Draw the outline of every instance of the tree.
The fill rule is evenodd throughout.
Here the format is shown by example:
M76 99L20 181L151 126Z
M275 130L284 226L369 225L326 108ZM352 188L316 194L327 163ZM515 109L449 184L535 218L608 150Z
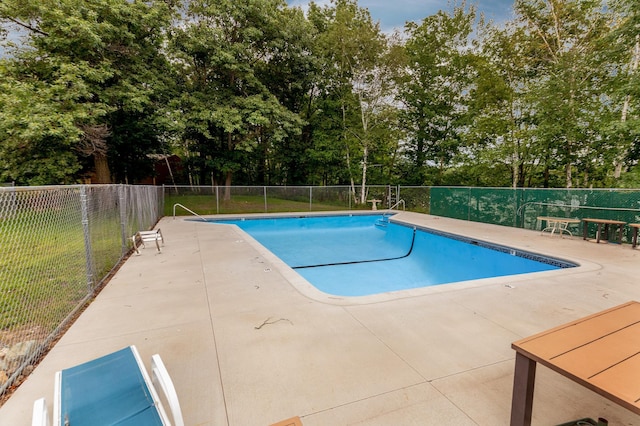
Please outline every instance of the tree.
M277 142L300 132L302 122L299 117L281 104L262 79L259 70L278 57L282 47L286 42L284 13L285 3L281 0L234 1L226 0L215 2L199 0L189 3L183 26L174 28L171 38L172 51L175 56L182 90L175 104L184 127L184 137L198 160L191 165L197 167L202 183L210 173L214 182L224 180L227 189L225 196L229 199L233 174L240 171L248 162L248 155L255 151L266 138Z
M432 16L426 18L419 24L409 23L406 28L409 37L405 44L407 59L405 80L402 85L399 98L403 106L402 112L403 122L408 130L406 153L412 168L406 179L409 184L441 184L445 168L450 166L452 160L461 148L461 132L467 116L466 112L469 92L474 72L471 66L470 38L475 18L475 10L472 6L467 12L464 4L455 8L451 15L441 11ZM433 167L437 168L437 176L432 180L427 178L427 170Z
M14 92L31 98L23 99L24 115L37 117L40 111L49 110L64 117L57 122L50 122L50 127L40 126L41 132L16 132L14 123L21 118L15 115L6 118L1 131L10 136L3 141L31 148L13 155L27 154L43 143L52 149L72 152L50 153L67 158L70 165L64 174L63 181L75 180L79 177L76 173L83 156L93 157L97 182L107 183L112 181L110 166L118 168L119 164L110 164L108 158L113 154L121 159L136 157L137 165L145 163L147 153L155 149L158 138L153 117L156 113L159 87L168 81L161 78L165 73L165 60L160 51L163 40L163 32L171 17L171 9L162 1L93 0L29 1L6 0L0 7L0 20L21 26L27 33L25 44L6 59L4 70L13 81L26 90ZM136 126L146 126L145 140L135 142L137 147L147 144L146 149L132 150L127 146L133 142L127 138L126 144L118 143L130 130L119 117L137 115ZM50 133L64 135L64 142L56 148L49 144ZM12 90L6 90L3 102L15 101ZM141 167L134 167L120 176L136 175L136 171L145 172ZM49 180L44 169L41 176L33 179L48 183L59 183ZM27 156L18 162L27 163L33 160ZM9 108L7 114L19 114L16 110ZM30 167L38 168L35 163Z
M72 69L67 68L69 74L60 74L53 84L46 84L37 79L15 78L14 75L19 74L11 61L3 60L0 64L0 157L3 161L0 165L0 181L12 181L18 184L37 185L74 183L76 174L82 168L73 146L81 141L81 132L76 123L83 120L88 114L83 105L77 102L85 93L81 90L70 90L78 87L72 73Z
M380 29L378 24L373 22L368 10L359 7L354 0L335 0L323 9L311 7L310 20L315 23L318 33L319 54L322 58L325 81L321 90L321 95L336 102L340 114L330 114L334 117L339 117L340 127L339 139L344 148L346 166L349 173L349 180L355 195L356 172L359 176L361 188L358 202L362 203L366 202L366 190L368 171L372 153L387 142L383 138L392 134L383 132L395 118L392 102L394 95L394 77L399 64L396 52ZM331 100L323 105L329 108Z
M524 187L532 169L538 161L540 153L533 141L532 134L534 126L534 111L529 102L529 80L535 77L532 61L526 50L526 38L522 29L512 23L508 23L502 28L487 26L482 29L481 45L474 64L477 74L470 95L469 111L470 123L466 138L469 149L466 162L474 162L484 167L479 171L493 175L497 172L495 165L503 164L510 169L511 187Z
M609 127L609 134L618 141L618 147L613 164L614 168L613 175L614 179L618 180L627 166L634 166L640 158L640 116L638 112L640 105L640 15L636 2L629 0L617 0L612 2L611 6L616 15L616 26L608 39L610 46L617 46L621 56L619 64L619 70L616 74L619 83L614 89L614 99L619 99L622 103L619 122L613 121Z
M608 59L602 42L610 27L599 0L517 0L514 7L529 38L529 53L536 61L536 76L531 92L536 95L532 102L536 112L536 125L535 138L544 148L548 155L544 160L546 169L553 168L552 162L560 161L564 168L564 183L567 188L574 186L573 168L580 164L582 173L587 173L595 160L593 155L600 151L593 149L593 143L598 143L599 136L596 130L608 107L603 102L608 80L611 76ZM583 176L584 181L588 181L588 176ZM548 177L544 184L548 187Z

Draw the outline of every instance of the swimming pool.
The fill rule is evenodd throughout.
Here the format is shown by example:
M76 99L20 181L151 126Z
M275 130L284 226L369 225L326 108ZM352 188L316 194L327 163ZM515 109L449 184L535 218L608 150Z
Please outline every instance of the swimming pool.
M413 227L389 221L387 216L373 215L312 216L222 220L210 220L218 224L235 224L245 231L297 272L320 291L337 296L363 296L478 279L546 271L577 266L566 261L444 233L426 228Z

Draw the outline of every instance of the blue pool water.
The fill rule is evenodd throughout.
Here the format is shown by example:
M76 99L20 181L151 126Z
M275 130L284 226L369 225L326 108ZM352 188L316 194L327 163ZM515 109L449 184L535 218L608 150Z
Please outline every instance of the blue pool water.
M436 231L411 227L391 222L383 223L382 215L354 215L350 216L336 216L225 220L215 220L214 223L233 224L237 225L285 262L319 290L329 294L341 296L361 296L462 281L552 270L575 265L559 260L486 243L443 234Z

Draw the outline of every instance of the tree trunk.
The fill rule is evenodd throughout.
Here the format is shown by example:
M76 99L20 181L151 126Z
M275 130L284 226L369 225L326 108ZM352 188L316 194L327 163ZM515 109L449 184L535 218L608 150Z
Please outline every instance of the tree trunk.
M225 182L225 188L224 201L231 201L231 191L232 175L232 171L228 170L226 173ZM231 133L227 133L227 147L230 152L233 151L233 137Z
M224 201L230 201L231 199L231 189L232 177L232 173L231 171L227 171L226 175L225 184L225 188Z
M112 183L110 171L106 154L98 152L93 153L96 176L95 174L95 184L108 184Z
M550 182L550 170L548 164L549 163L545 164L545 167L543 175L544 176L543 181L543 187L545 188L549 188ZM547 158L547 162L549 161Z
M526 176L524 164L522 161L519 163L518 170L519 170L518 179L516 186L517 187L523 187L525 186Z
M520 156L520 151L519 140L515 136L512 129L509 136L514 142L513 151L512 182L512 186L514 189L518 187L521 181L524 180L524 176L522 174L522 162Z
M614 178L619 179L623 170L624 161L627 154L628 149L623 149L619 151L619 152L614 161ZM633 62L631 72L632 75L636 73L638 69L640 62L640 35L636 35L636 42L634 47ZM624 123L627 121L627 117L630 106L631 99L631 95L627 94L625 98L621 115L621 122Z
M342 134L343 140L345 144L346 150L346 160L347 166L351 187L353 198L355 203L358 204L358 199L356 195L355 188L355 183L352 172L351 167L350 154L348 142L346 134L347 133L346 120L346 107L342 99L341 109L342 113Z
M357 205L358 199L356 195L355 186L355 182L352 175L351 170L350 158L349 149L347 145L346 153L346 157L347 167L349 171L349 175L351 188L351 191L353 195L353 198Z
M368 142L369 138L368 133L368 118L366 113L365 104L362 93L360 93L358 98L359 98L361 121L362 128L363 132L363 138L359 140L362 142L363 152L362 171L361 194L361 204L365 204L366 200L366 182L367 178L368 156Z
M365 145L363 151L363 158L362 173L361 196L361 204L364 204L366 200L366 190L367 170L368 152L368 148L366 144Z
M571 164L569 161L566 165L566 188L571 188L572 186L572 169Z

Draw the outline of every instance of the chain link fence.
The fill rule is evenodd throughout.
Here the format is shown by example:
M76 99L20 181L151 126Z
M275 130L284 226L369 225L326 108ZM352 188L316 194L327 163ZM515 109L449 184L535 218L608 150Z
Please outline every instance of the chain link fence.
M30 373L34 364L59 336L100 286L102 281L130 251L130 238L136 231L150 229L163 214L163 192L161 187L116 185L79 185L44 187L0 187L0 396Z
M428 213L429 207L430 187L404 187L388 185L370 185L365 187L365 203L361 202L361 187L341 186L176 186L165 186L165 216L189 214L189 210L201 215L236 213L262 213L320 211L332 211L366 209L372 209L374 199L377 207L384 210L393 207ZM404 200L404 205L396 205L400 200Z

